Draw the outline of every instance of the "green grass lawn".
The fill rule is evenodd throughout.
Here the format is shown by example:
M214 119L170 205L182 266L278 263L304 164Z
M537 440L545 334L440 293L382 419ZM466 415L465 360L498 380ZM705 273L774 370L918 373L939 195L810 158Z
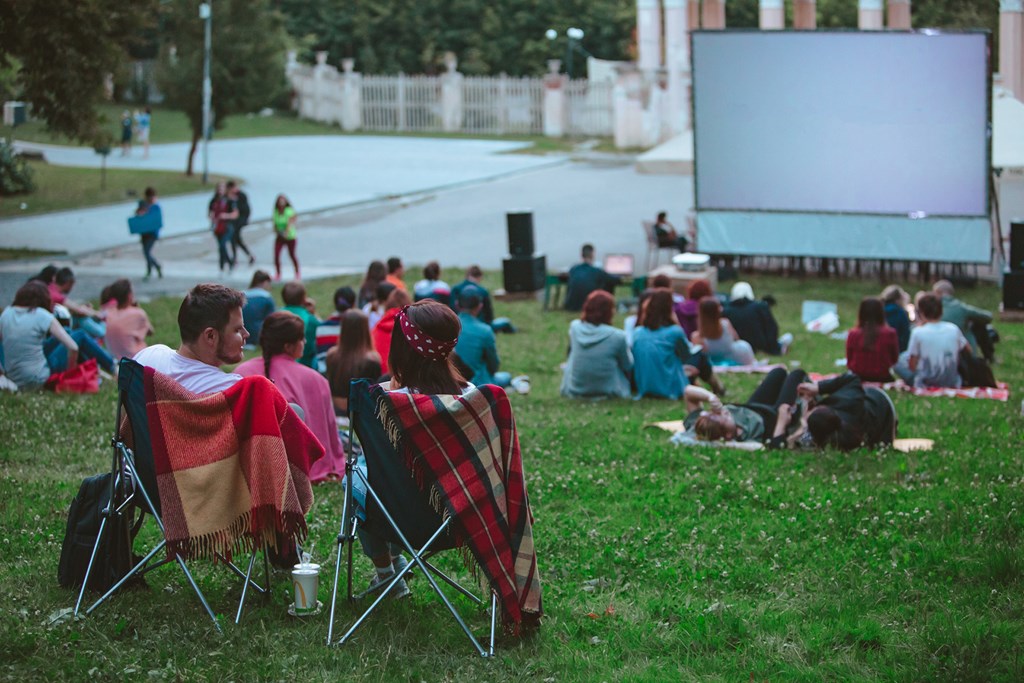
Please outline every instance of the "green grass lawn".
M209 191L213 184L225 178L212 176L209 184L203 186L200 174L189 178L182 173L170 171L143 171L124 169L107 169L105 187L101 189L102 177L101 169L57 166L42 162L30 161L36 189L32 194L0 198L0 219L141 199L146 186L154 186L163 197L202 191Z
M235 115L227 118L224 127L213 134L216 139L227 139L274 136L309 135L373 135L446 138L457 139L478 139L491 136L454 133L391 133L369 132L346 133L338 126L325 124L299 118L291 112L280 112L271 116L245 115ZM158 107L153 107L151 138L152 144L190 142L192 138L191 129L183 112ZM48 132L42 122L32 121L13 130L9 127L0 127L0 132L5 137L14 136L16 140L55 144L73 144L66 139ZM575 142L568 139L555 139L542 136L524 136L508 135L497 139L533 143L525 152L536 154L572 151ZM106 126L116 141L120 140L120 118L125 106L109 104L101 106L100 111L106 121Z
M122 595L85 620L48 625L49 614L73 605L74 595L56 586L56 569L68 506L82 478L108 467L115 392L108 383L96 397L0 394L0 548L0 678L15 680L382 680L437 681L917 680L1016 681L1024 679L1024 552L1022 548L1024 464L1019 390L1024 384L1024 330L1001 322L995 374L1013 387L1009 403L896 396L901 435L935 439L933 452L748 452L673 447L666 433L644 428L644 423L682 417L681 404L654 400L566 401L557 394L570 314L541 312L539 304L496 302L497 315L510 315L521 332L497 338L504 369L532 377L531 395L512 396L533 510L546 616L539 634L526 642L502 642L493 661L477 658L421 578L412 581L413 598L385 606L345 648L325 648L326 614L300 622L286 615L290 585L282 578L267 602L253 596L241 627L230 624L240 587L225 571L195 563L199 582L224 622L225 636L217 635L178 571L169 566L149 576L149 588ZM858 299L881 289L873 282L763 277L751 278L757 295L775 294L780 326L797 337L787 360L810 371L831 372L843 342L799 330L799 301L808 298L836 301L845 327L853 323ZM308 546L324 568L320 600L328 601L342 491L338 484L317 487ZM146 306L158 330L156 341L175 343L177 298L157 300ZM726 375L730 400L743 401L759 377ZM994 309L999 292L988 285L961 293L964 300ZM357 284L349 277L311 283L311 294L324 303L338 284ZM358 612L343 604L339 626L351 624ZM357 581L364 581L371 564L359 557ZM484 619L475 613L470 626L483 632Z

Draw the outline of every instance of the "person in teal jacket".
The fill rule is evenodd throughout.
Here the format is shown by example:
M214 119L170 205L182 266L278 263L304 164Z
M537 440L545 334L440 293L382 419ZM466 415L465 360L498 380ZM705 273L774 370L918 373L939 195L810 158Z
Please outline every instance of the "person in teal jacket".
M482 290L474 286L467 286L460 291L458 316L462 327L454 353L474 373L468 378L474 385L493 384L503 387L508 387L511 380L511 373L499 371L500 359L497 352L495 334L490 326L477 318L483 308Z
M697 368L682 364L691 355L685 335L672 310L673 303L671 290L666 289L655 289L644 303L633 336L634 375L638 397L651 396L677 400L683 397L685 389L689 384L688 375L697 375Z
M320 321L312 311L315 307L315 302L307 296L306 290L303 284L299 282L291 282L284 285L282 289L282 298L285 305L283 310L289 311L300 317L304 324L304 336L305 346L302 356L297 360L302 364L315 369L316 339L316 330Z

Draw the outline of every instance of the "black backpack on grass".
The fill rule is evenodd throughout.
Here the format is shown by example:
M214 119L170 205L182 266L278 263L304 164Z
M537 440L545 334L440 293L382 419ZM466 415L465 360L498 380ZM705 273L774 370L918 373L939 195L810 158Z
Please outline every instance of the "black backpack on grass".
M74 588L81 586L87 570L90 557L98 535L103 511L110 497L110 472L85 479L70 506L58 569L58 580L61 587ZM132 505L127 505L121 514L111 515L105 529L103 541L98 549L87 588L96 591L106 591L124 576L140 558L132 553L133 542L142 521L141 514L133 525L131 518Z

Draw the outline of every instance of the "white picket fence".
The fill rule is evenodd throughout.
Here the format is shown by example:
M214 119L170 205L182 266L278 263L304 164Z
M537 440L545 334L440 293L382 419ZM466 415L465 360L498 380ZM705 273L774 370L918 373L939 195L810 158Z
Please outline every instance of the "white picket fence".
M496 77L470 77L463 80L462 100L463 112L463 131L469 133L492 134L539 134L543 132L543 80L538 78L517 78L500 76Z
M359 75L357 84L347 91L358 107L357 119L361 130L377 132L414 132L435 133L453 129L444 125L445 115L453 117L456 131L469 134L504 135L508 134L543 135L545 86L543 78L499 76L492 77L460 76L447 82L447 88L456 88L457 92L445 100L445 76L413 76L400 74L395 76ZM612 82L569 81L565 89L566 113L565 132L573 136L612 136L613 129ZM341 121L345 97L344 77L331 67L326 68L318 82L313 67L295 66L289 74L297 96L300 116L333 123Z

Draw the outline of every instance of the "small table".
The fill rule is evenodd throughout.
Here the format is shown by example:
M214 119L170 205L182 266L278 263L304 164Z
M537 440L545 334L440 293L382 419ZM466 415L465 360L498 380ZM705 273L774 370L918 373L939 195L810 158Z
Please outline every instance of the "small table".
M708 280L713 291L717 290L717 267L711 266L699 271L681 271L671 264L654 268L647 276L648 283L660 275L666 275L671 279L673 292L685 295L686 288L695 280L704 279Z

